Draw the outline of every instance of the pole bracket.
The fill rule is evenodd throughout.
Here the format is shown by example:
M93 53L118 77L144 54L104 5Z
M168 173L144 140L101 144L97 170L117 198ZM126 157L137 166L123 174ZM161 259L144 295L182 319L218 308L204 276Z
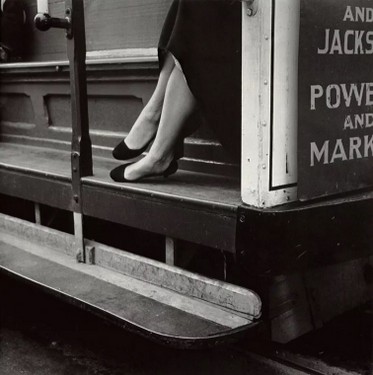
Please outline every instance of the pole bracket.
M65 18L58 18L52 17L47 13L39 13L35 15L34 22L35 26L38 30L42 31L46 31L52 28L58 28L66 30L66 37L70 39L73 37L72 30L72 8L68 7L65 11Z
M258 11L258 1L260 0L240 0L245 3L246 11L246 15L250 17L252 17L256 15Z

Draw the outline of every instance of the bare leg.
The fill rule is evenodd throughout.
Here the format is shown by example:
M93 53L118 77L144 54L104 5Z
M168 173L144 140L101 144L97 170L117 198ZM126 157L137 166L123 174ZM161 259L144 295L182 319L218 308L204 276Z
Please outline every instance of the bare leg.
M160 74L156 88L150 100L145 106L139 116L126 138L125 143L131 149L140 149L152 139L157 130L158 125L161 115L165 93L168 81L175 65L174 61L170 53L166 58Z
M125 178L128 180L136 180L155 173L161 173L165 171L173 159L175 146L179 139L186 121L196 108L196 102L185 81L183 73L175 66L172 72L167 85L159 127L155 140L148 154L141 160L127 167L125 171Z

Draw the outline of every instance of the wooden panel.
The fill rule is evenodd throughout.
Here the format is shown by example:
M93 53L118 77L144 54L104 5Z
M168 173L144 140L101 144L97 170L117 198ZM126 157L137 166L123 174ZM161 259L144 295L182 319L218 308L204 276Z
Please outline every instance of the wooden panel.
M240 208L237 236L237 251L242 257L241 261L255 273L271 275L290 273L320 267L326 265L341 263L373 254L373 192L368 192L329 201L295 207L282 206L281 210L254 210L246 208ZM271 228L271 235L268 237L268 228Z
M102 187L99 188L83 184L84 203L83 212L87 215L92 216L149 231L162 234L208 246L218 249L233 252L235 251L235 216L231 216L225 215L220 212L215 213L202 210L196 210L184 204L181 197L179 205L174 201L157 201L153 199L152 202L146 201L146 196L142 195L136 197L119 192L113 192Z
M305 285L304 284L303 275L299 274L290 275L275 277L269 291L269 318L271 322L271 339L276 342L286 343L310 331L315 328L313 324L312 316Z
M305 273L273 278L273 284L270 291L270 315L273 341L285 343L314 329L319 329L330 320L371 300L373 286L365 277L365 269L373 264L373 257L369 258L356 259L352 261L315 269Z
M159 37L171 0L112 0L108 1L96 0L85 0L85 11L87 42L87 51L123 49L128 48L153 48L157 46ZM37 31L32 24L36 9L36 0L27 0L28 7L27 11L28 35L27 61L66 60L66 44L64 31L53 29L43 32ZM49 6L50 14L55 17L64 17L64 0L49 0Z
M5 93L1 93L0 98L0 108L1 118L0 116L2 122L22 123L33 124L34 122L34 112L31 100L29 96L21 93L17 94Z
M72 192L70 183L46 178L33 176L28 174L21 173L0 168L0 190L2 194L24 199L39 203L45 204L50 206L67 210L71 210Z
M154 63L147 63L125 62L127 63L96 64L88 66L88 91L89 99L90 131L95 155L111 158L111 149L126 135L142 108L149 99L155 87L158 72ZM27 136L22 139L13 136L12 141L52 147L64 147L68 151L71 138L71 119L69 97L70 91L68 71L66 65L57 65L46 66L35 64L31 66L23 65L15 69L9 63L7 67L0 66L1 78L1 93L11 93L10 99L19 97L28 96L34 113L34 120L27 126L23 123L12 123L1 121L1 133L9 138L10 135ZM215 139L213 132L203 123L200 129L186 140L185 151L185 158L180 166L184 169L199 171L206 173L234 176L239 177L239 167L231 161L220 145ZM25 103L16 102L11 104L13 109L17 104L18 113L29 112ZM201 124L201 119L197 115L190 119L190 126L194 127L197 122Z
M143 103L141 98L133 96L118 96L120 95L104 96L93 95L88 98L88 102L90 125L90 131L100 130L108 132L116 132L123 133L128 132L140 113L143 107ZM49 95L46 99L46 104L49 116L50 125L54 127L63 127L71 129L70 113L71 113L69 96L53 95Z
M100 50L130 48L147 48L157 46L161 29L169 7L172 1L170 0L112 0L108 1L96 0L86 0L87 46L89 50Z
M373 263L373 257L368 258L357 259L337 265L330 266L309 271L304 276L305 284L309 292L313 309L314 320L321 325L331 320L332 318L357 307L370 300L373 294L373 284L369 282L366 273L367 267L372 267Z

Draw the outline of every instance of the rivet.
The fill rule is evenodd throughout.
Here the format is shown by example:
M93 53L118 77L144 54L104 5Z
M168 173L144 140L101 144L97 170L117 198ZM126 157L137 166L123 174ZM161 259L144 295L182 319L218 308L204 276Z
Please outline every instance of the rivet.
M78 203L79 199L78 195L74 195L73 198L76 203Z
M265 40L269 40L269 36L267 34L265 37Z
M77 172L77 168L75 166L73 169L73 172Z
M264 170L268 167L264 164L262 166L263 171Z
M240 220L241 223L244 223L246 219L245 216L246 215L241 215L239 220Z
M263 128L264 127L268 124L264 121L262 123Z
M266 80L264 80L264 85L268 85L268 81Z

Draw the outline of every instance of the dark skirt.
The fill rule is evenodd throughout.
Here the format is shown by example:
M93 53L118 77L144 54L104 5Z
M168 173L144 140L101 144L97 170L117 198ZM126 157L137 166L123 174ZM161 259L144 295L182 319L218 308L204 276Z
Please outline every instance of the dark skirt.
M223 146L235 159L239 160L241 147L241 5L240 1L224 0L175 0L172 4L163 28L159 44L159 54L160 66L162 67L167 51L172 53L179 62L186 78L189 88L196 99L201 112Z

